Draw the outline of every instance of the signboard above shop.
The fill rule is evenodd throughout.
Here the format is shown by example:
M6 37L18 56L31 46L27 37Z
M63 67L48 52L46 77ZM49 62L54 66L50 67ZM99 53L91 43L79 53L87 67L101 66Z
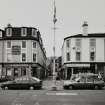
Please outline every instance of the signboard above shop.
M21 46L15 45L16 46L12 46L12 55L20 55L21 53Z
M66 64L67 67L90 67L90 64Z

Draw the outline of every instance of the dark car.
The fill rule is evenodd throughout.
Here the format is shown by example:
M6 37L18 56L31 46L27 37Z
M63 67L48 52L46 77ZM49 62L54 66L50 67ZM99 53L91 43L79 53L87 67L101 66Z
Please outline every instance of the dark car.
M100 79L98 75L99 74L80 74L82 75L77 75L73 77L69 80L64 81L64 86L63 84L64 89L68 89L79 88L87 88L100 89L103 87L104 87L104 82L101 77Z
M23 76L25 77L16 78L15 80L6 82L1 84L1 88L6 90L9 89L31 89L29 90L37 89L41 89L42 87L42 81L40 79L33 77Z

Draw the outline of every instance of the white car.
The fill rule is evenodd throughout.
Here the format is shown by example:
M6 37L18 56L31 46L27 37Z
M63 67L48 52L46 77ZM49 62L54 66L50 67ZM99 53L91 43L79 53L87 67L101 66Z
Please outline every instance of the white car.
M63 85L64 89L68 89L79 88L88 88L101 89L103 86L104 88L104 80L103 82L102 78L98 78L98 74L91 74L93 75L90 74L88 75L81 75L75 76L69 80L65 80Z

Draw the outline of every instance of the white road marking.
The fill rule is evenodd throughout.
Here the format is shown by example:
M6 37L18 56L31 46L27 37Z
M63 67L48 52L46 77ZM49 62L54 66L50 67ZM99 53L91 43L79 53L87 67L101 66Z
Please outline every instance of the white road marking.
M34 105L40 105L37 101Z
M56 93L56 95L79 95L76 93Z
M76 93L46 93L46 95L59 95L57 96L61 95L59 96L70 95L79 95Z

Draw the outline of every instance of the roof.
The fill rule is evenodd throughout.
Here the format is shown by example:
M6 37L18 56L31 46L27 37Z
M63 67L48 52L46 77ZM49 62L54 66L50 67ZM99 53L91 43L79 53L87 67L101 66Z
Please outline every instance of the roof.
M91 33L86 36L82 35L84 34L79 34L66 37L63 39L65 40L69 38L86 38L97 37L95 38L99 37L97 38L105 37L105 33Z

